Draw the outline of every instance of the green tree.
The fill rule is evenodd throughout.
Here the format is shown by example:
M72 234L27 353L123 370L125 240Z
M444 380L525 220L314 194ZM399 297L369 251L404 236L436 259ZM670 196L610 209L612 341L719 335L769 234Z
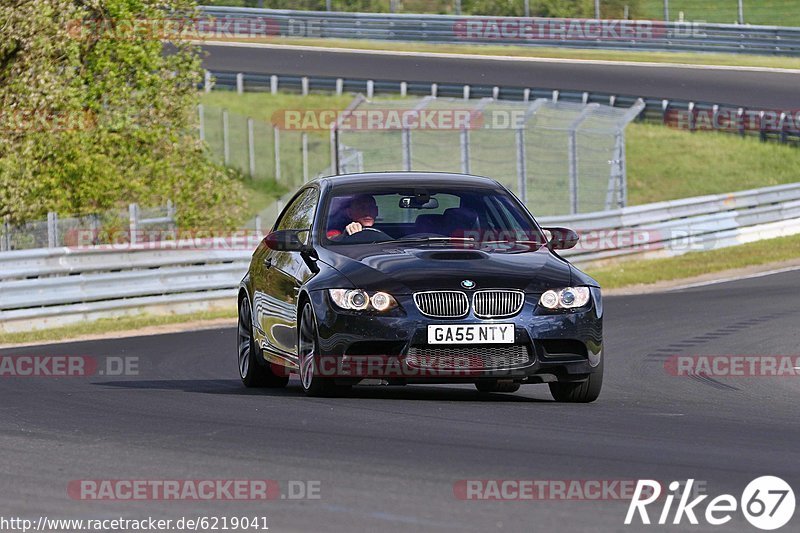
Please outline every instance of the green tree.
M201 68L197 49L180 38L166 46L160 38L173 35L167 23L194 16L194 0L5 0L0 7L0 26L5 30L0 46L0 215L19 221L43 218L48 210L76 214L96 212L134 202L149 206L175 200L182 226L226 226L234 223L243 204L242 186L233 172L212 163L197 137L195 119Z

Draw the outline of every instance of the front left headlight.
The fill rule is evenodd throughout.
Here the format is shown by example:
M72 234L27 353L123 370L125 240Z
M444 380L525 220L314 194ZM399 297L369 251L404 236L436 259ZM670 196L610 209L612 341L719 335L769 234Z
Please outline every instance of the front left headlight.
M590 291L588 287L568 287L561 289L553 289L545 291L541 296L539 301L539 305L549 310L568 309L575 309L583 307L589 303L590 297Z
M378 291L371 294L362 289L328 289L329 294L334 303L340 308L346 310L363 311L363 310L383 312L397 307L398 305L394 297L387 293Z

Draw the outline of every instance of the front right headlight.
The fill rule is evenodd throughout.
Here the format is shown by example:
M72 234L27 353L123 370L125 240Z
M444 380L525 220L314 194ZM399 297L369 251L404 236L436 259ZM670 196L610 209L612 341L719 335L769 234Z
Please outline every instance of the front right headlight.
M539 301L539 305L549 310L568 309L574 309L584 307L589 303L590 297L590 291L588 287L568 287L561 289L553 289L545 291L541 296Z

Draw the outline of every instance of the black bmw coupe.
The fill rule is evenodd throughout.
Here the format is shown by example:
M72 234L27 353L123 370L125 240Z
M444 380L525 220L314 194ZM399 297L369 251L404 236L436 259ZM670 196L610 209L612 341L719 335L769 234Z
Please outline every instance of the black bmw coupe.
M301 386L308 395L334 395L368 378L391 386L419 383L473 383L480 392L514 392L523 384L547 383L556 401L591 402L599 396L603 378L602 302L599 284L558 255L557 251L575 246L579 236L566 228L541 228L521 202L494 179L460 174L394 172L354 174L322 178L307 183L295 194L253 254L249 270L241 282L238 299L238 361L241 378L247 387L284 387L291 373L299 374Z

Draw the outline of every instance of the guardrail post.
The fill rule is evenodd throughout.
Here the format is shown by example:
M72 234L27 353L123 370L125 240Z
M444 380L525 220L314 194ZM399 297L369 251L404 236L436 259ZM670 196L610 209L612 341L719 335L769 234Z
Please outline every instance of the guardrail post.
M229 118L228 111L224 108L222 112L223 142L223 157L224 165L228 166L230 161L230 149L229 126Z
M663 99L662 102L662 121L665 126L668 122L668 112L670 103L668 99Z
M589 93L587 92L583 92L582 95L582 104L586 105L588 103L589 97Z
M609 106L611 107L615 107L616 105L617 96L615 95L610 95L609 98Z
M367 94L367 98L371 99L372 97L373 99L374 91L374 81L372 80L367 80L366 90Z
M244 74L242 73L237 73L236 76L236 86L237 94L243 94L244 90Z
M492 89L492 98L496 100L499 98L499 88L498 86L494 86Z
M138 220L139 217L138 214L139 209L137 203L130 203L129 206L129 237L130 245L135 245L137 242Z
M205 119L204 108L203 104L198 104L198 108L199 130L199 135L200 141L205 141L206 137L205 136Z
M664 2L664 12L663 10L664 15L664 19L665 23L670 21L669 8L669 0L663 0Z
M252 118L247 118L247 128L248 150L249 172L250 177L254 179L256 172L255 150L254 127L254 122Z
M432 83L431 86L431 96L436 97L437 97L438 91L438 84L436 83Z
M553 103L558 102L559 97L559 93L560 94L558 90L553 90L552 93L552 101L555 102Z
M759 136L761 141L766 141L767 139L765 124L765 111L759 111Z
M308 137L307 132L302 132L301 135L302 159L302 164L303 180L305 184L309 179L308 151Z
M336 87L335 91L337 96L341 96L343 93L343 79L341 78L337 78L336 81Z
M271 75L270 78L270 92L272 95L276 95L278 91L278 76L276 75Z
M58 220L57 213L53 212L48 212L47 217L48 248L54 248L58 246Z
M531 90L529 88L525 88L523 91L523 100L524 102L528 102L530 99L530 94Z
M787 116L785 112L782 112L779 119L780 141L782 143L786 143L787 136L786 129L786 120Z
M281 177L280 150L280 131L277 126L273 126L274 148L275 172L275 179L280 181Z
M307 96L309 93L309 79L306 75L301 78L301 91L303 96Z
M524 124L518 126L515 132L516 144L516 162L518 182L518 189L519 199L524 203L526 203L527 176L526 165L525 138L524 125Z
M689 102L688 106L689 118L689 130L692 132L696 131L695 130L695 115L694 117L695 103L693 102Z
M407 96L407 82L404 81L400 83L400 93L401 97L403 97Z
M464 85L463 88L463 99L465 100L469 100L470 96L470 85Z

